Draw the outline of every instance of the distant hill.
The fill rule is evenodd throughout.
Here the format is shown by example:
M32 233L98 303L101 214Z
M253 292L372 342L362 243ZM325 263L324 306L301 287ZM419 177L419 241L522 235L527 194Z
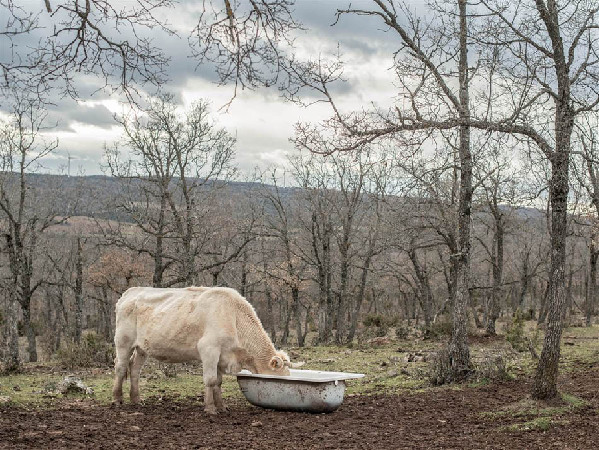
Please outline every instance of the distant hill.
M86 216L112 220L127 221L127 217L109 206L115 204L112 200L118 197L122 188L122 180L115 177L101 175L79 176L40 174L28 174L28 184L40 192L50 191L60 196L61 200L57 211L58 215ZM240 181L228 182L226 188L229 196L241 196L261 187L260 183ZM285 198L292 195L299 190L295 187L279 187L281 196ZM137 184L141 187L142 180L132 180L132 185ZM140 190L138 200L143 200Z
M41 192L48 191L49 195L60 196L57 213L59 215L85 216L124 222L128 222L128 217L111 206L116 203L112 200L118 197L122 188L122 180L114 177L101 175L76 176L41 174L28 174L28 183L37 190ZM243 181L233 181L226 186L228 198L233 197L243 197L252 191L263 188L260 183ZM522 207L517 210L518 217L527 220L543 220L546 212L536 208ZM280 194L284 199L297 195L301 188L295 187L279 187ZM135 184L141 185L141 180L132 180L133 194L135 197ZM137 201L143 199L140 189ZM267 189L274 189L274 186L266 186ZM267 211L270 205L266 205Z

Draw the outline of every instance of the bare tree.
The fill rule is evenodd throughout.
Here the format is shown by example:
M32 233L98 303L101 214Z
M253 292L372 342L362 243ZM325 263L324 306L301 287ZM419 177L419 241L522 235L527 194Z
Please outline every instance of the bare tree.
M498 105L506 105L502 111L498 109L482 118L471 120L472 126L513 134L525 139L539 149L551 166L551 177L549 181L551 260L549 278L547 330L532 392L535 399L548 399L557 395L557 379L561 340L567 293L565 277L569 173L572 150L571 142L576 118L599 106L599 92L597 88L599 77L599 60L597 56L597 17L598 7L591 2L574 0L559 4L554 0L539 1L515 5L485 0L481 2L490 16L476 39L486 48L498 48L507 55L497 66L495 76L506 81L496 85L488 100Z
M335 194L331 189L331 175L326 165L316 158L311 158L301 155L291 161L293 175L303 190L304 200L308 206L306 214L300 218L302 227L308 237L306 244L299 246L301 257L309 266L313 267L319 292L318 297L318 343L325 343L331 339L334 323L333 250L334 230L335 226L333 217L330 213L332 209L331 203Z
M294 199L285 198L282 193L277 178L277 172L273 169L268 179L272 184L267 186L264 181L260 193L268 206L274 210L270 213L264 213L264 223L267 235L272 235L277 241L280 254L280 261L275 262L274 267L268 267L267 260L273 262L273 254L264 255L264 270L268 276L277 280L288 288L291 294L291 309L290 313L294 322L298 346L305 346L306 328L301 326L305 322L302 318L302 309L306 309L305 316L309 314L308 308L302 308L300 297L302 284L307 280L308 276L305 260L301 256L297 217L298 207L293 208Z
M97 293L90 293L90 297L97 301L100 307L99 327L107 342L113 341L114 331L115 304L117 300L130 286L143 285L144 281L150 278L150 273L138 256L128 250L118 249L109 249L101 253L98 259L88 266L86 277L90 285L96 289Z
M587 326L591 325L592 316L597 302L597 266L599 259L599 248L597 244L599 233L597 221L599 216L599 134L597 130L599 126L599 121L596 113L583 116L576 129L576 137L577 147L580 148L579 163L574 166L575 177L587 196L594 211L589 211L584 214L588 219L590 231L589 242L589 265L588 286L585 305L585 321Z
M1 280L10 297L7 320L9 349L5 365L10 370L18 369L17 310L20 305L24 327L28 340L29 361L37 361L36 337L31 318L31 304L34 294L41 285L42 280L39 276L40 264L38 260L40 241L45 231L51 226L66 220L56 215L49 191L42 198L34 187L30 185L28 172L35 170L41 159L51 153L57 146L57 141L45 141L41 135L44 125L45 116L38 103L32 99L15 94L11 115L1 126L0 153L0 219L7 224L3 237L2 254L8 261L8 277Z
M370 8L350 7L337 12L338 17L348 14L379 19L399 40L399 49L394 55L396 72L402 89L401 96L407 108L395 105L387 111L379 109L357 113L342 113L329 88L330 84L341 79L342 63L309 62L304 65L293 60L290 67L293 88L288 91L291 98L296 99L301 89L307 87L320 93L333 109L335 116L320 128L310 125L300 124L297 129L296 145L314 151L328 153L359 148L367 143L401 135L407 138L410 132L414 141L420 142L435 130L457 129L457 149L459 173L458 214L458 251L452 254L456 270L456 285L453 312L454 327L449 351L454 380L461 379L471 371L466 329L470 279L472 179L472 154L470 146L471 121L469 87L473 75L468 66L468 23L467 2L462 0L446 5L436 5L435 21L430 21L425 27L406 4L388 0L373 0Z
M340 78L341 64L298 64L292 71L297 86L308 86L317 91L332 105L335 115L326 125L333 130L326 133L328 145L324 144L323 131L311 125L301 125L299 144L311 149L329 152L357 147L373 140L411 130L438 129L457 129L459 133L460 168L459 251L454 257L459 259L458 300L454 306L455 328L451 346L452 366L463 372L468 365L468 354L465 339L465 306L468 302L468 265L470 253L470 222L472 158L469 144L470 128L513 134L539 150L551 166L550 184L552 261L549 296L549 322L533 390L535 398L551 398L557 394L556 382L559 358L559 347L566 294L564 273L571 138L576 117L599 106L597 43L597 7L591 2L575 0L559 4L554 0L511 3L487 0L472 8L480 20L473 20L469 28L466 1L451 3L437 3L434 7L442 13L428 21L425 27L402 2L373 0L373 8L349 8L338 12L378 18L399 38L402 45L395 58L405 57L397 66L403 94L410 111L395 105L388 110L376 109L359 113L343 113L335 102L328 85ZM476 86L484 86L469 102L470 81L476 77L481 82ZM457 81L457 91L450 80Z
M12 0L0 0L0 16L5 23L0 32L0 45L6 50L0 58L2 77L0 87L19 86L44 96L49 89L58 88L65 94L76 97L80 94L76 74L93 74L99 78L98 87L123 93L132 101L138 101L138 87L146 85L161 86L168 80L167 67L170 59L156 43L164 36L180 38L165 18L177 3L171 0L144 0L116 4L108 0L39 0L35 3L21 4ZM248 2L226 0L202 1L199 18L188 39L189 49L199 65L208 64L213 65L221 83L234 82L234 98L238 87L269 86L276 82L281 71L283 52L293 44L292 33L302 27L292 16L294 0L252 0Z
M197 281L196 261L202 249L203 241L197 238L207 235L199 231L209 211L207 198L233 176L235 171L232 165L234 139L223 129L217 128L208 117L208 105L204 102L197 103L183 116L178 113L170 95L152 101L146 115L136 115L119 119L125 132L125 143L131 150L130 159L122 160L118 150L108 150L107 161L112 173L124 181L127 195L120 199L118 207L131 217L146 238L142 240L129 239L117 229L107 235L117 244L151 256L154 263L153 285L158 286L170 286L182 283L190 285ZM171 277L165 281L166 270L172 268Z
M10 0L2 0L0 7L7 22L0 36L3 48L11 49L0 61L4 85L20 85L24 88L42 94L48 89L58 86L65 93L75 97L78 93L75 73L92 73L100 77L106 86L120 90L131 98L137 85L149 83L157 86L165 82L165 68L169 60L144 32L157 28L172 35L160 16L173 4L170 0L142 0L133 4L125 4L118 7L108 0L74 0L55 2L51 0L39 1L39 9L31 10ZM42 30L51 30L36 42L31 42L35 37L29 35Z
M519 205L524 198L518 190L518 183L516 171L511 156L519 150L509 145L507 136L489 136L481 146L487 151L481 153L477 159L477 169L474 174L481 191L480 200L482 208L479 220L483 226L492 237L490 246L482 236L477 236L477 240L483 248L491 267L492 281L492 286L486 309L486 332L490 335L496 335L495 324L500 312L500 302L503 292L506 238L512 221Z
M247 2L232 0L223 0L206 4L189 40L193 55L200 63L207 62L214 64L221 84L232 82L235 86L234 97L238 88L254 88L258 86L269 86L276 83L283 67L284 50L292 46L292 32L303 28L293 17L294 0L251 0Z

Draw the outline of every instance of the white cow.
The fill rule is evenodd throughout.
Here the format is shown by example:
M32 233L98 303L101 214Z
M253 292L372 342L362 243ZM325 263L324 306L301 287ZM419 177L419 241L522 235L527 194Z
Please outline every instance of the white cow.
M166 362L183 362L201 360L203 365L203 378L205 385L205 411L210 414L227 410L222 401L221 386L223 373L234 373L246 368L254 373L288 375L291 364L285 352L277 351L265 331L253 308L237 291L228 288L216 287L162 288L139 287L127 289L116 305L116 322L115 341L116 353L113 395L115 403L122 404L122 387L123 381L129 370L131 383L130 398L133 403L139 402L139 372L148 356Z

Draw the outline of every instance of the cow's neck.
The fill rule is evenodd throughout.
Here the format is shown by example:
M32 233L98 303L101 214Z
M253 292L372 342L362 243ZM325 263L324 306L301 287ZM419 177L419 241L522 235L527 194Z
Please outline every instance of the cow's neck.
M267 370L270 360L275 354L276 350L258 318L248 314L244 311L239 311L237 315L237 331L240 344L255 360L257 367L260 371Z

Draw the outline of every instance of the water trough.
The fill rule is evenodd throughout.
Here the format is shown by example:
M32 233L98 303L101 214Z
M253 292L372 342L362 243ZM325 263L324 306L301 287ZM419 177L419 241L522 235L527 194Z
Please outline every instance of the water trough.
M342 404L347 380L352 379L363 378L364 374L353 373L290 369L290 376L279 376L255 374L245 370L236 374L237 380L242 392L248 401L257 406L280 410L318 413L333 412Z

